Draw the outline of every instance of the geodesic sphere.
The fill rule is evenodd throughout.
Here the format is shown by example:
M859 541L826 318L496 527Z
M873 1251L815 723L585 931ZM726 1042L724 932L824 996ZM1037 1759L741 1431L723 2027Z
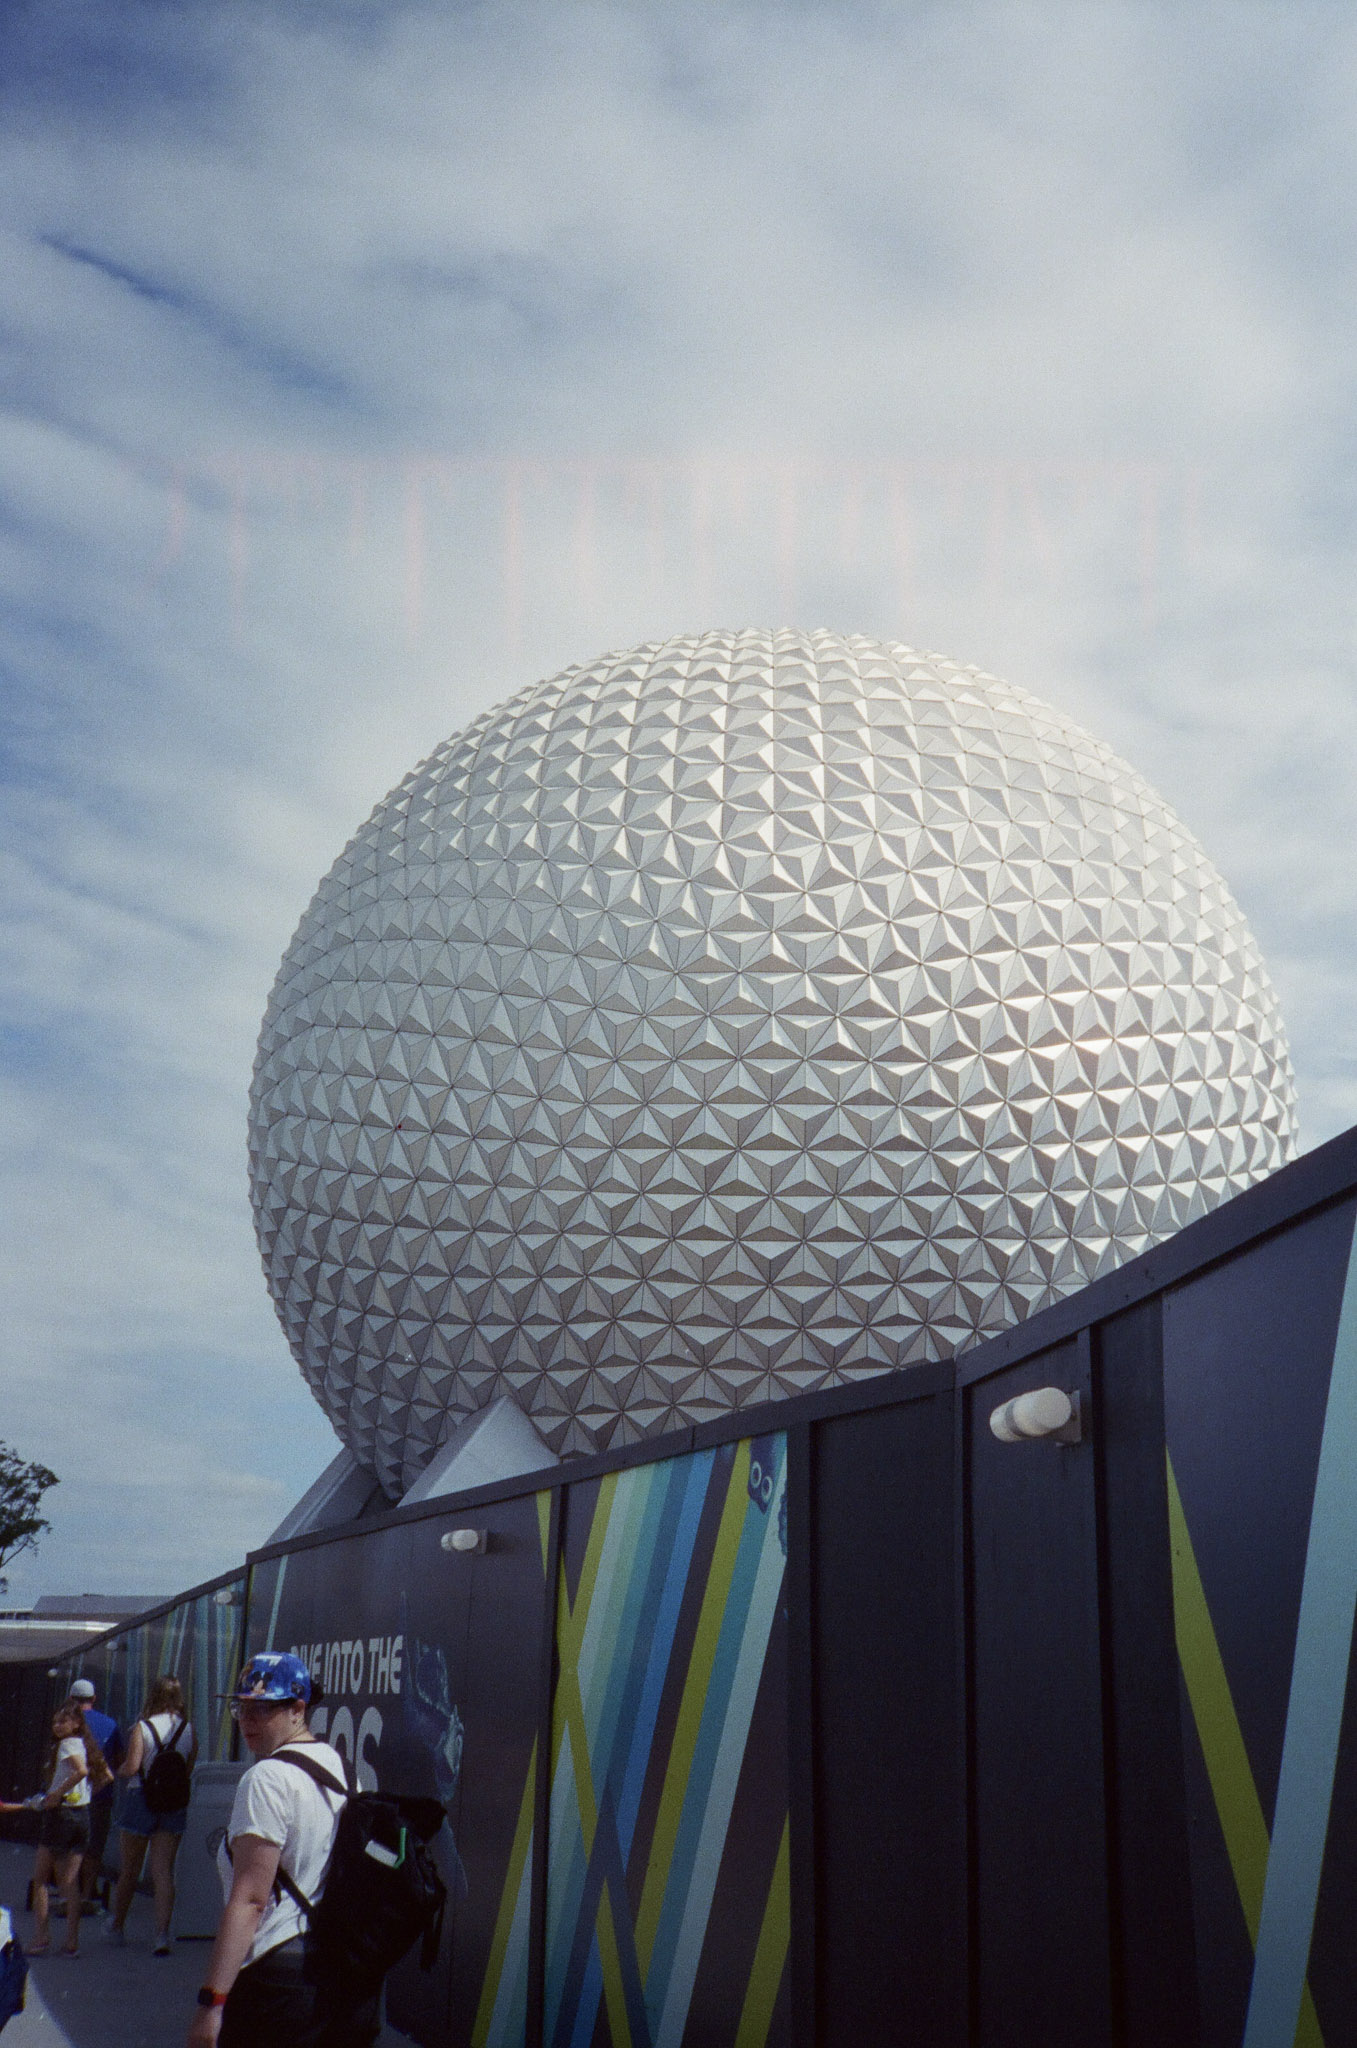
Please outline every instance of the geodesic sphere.
M853 636L752 631L680 638L611 656L526 689L441 747L378 806L323 881L286 954L265 1017L251 1096L251 1191L268 1283L295 1357L341 1438L393 1494L405 1489L455 1422L508 1391L559 1451L599 1449L761 1400L946 1355L1086 1284L1282 1163L1293 1150L1293 1080L1275 998L1251 936L1219 874L1162 801L1104 746L1021 690L938 657Z

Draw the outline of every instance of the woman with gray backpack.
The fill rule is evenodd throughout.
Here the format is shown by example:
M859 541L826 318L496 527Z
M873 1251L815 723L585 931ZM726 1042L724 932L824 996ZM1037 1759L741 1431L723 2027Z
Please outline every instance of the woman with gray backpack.
M154 1902L156 1934L153 1955L163 1958L171 1954L170 1926L174 1903L174 1864L186 1822L192 1773L198 1754L197 1734L185 1711L183 1691L179 1679L167 1674L156 1679L141 1717L132 1729L119 1777L127 1782L118 1819L121 1837L121 1865L107 1938L118 1945L124 1942L124 1926L148 1853Z

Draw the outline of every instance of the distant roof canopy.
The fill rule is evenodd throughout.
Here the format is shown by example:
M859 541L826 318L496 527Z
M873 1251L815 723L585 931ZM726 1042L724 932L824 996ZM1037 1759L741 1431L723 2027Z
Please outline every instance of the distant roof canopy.
M48 1656L57 1658L76 1650L118 1622L131 1619L164 1603L164 1595L41 1595L29 1609L0 1609L0 1663L26 1662Z

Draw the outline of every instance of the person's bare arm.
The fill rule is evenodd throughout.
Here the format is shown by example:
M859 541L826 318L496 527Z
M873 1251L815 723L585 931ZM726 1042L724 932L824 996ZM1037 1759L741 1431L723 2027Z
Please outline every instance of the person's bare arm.
M129 1778L137 1775L141 1769L144 1747L141 1723L137 1721L129 1737L125 1756L117 1771L118 1778Z
M240 1834L230 1842L233 1876L231 1893L224 1910L203 1983L216 1991L230 1992L271 1897L279 1861L280 1847L251 1834ZM188 2031L187 2048L213 2048L220 2030L221 2009L199 2009Z

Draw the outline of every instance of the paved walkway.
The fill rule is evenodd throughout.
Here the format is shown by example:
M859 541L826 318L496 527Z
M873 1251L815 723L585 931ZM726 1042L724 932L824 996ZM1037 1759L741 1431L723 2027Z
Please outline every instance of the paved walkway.
M74 1962L55 1952L31 1959L27 2008L4 2029L3 2048L122 2048L181 2048L193 2010L194 1993L202 1981L211 1944L205 1940L180 1940L169 1958L152 1957L153 1924L150 1900L138 1897L128 1918L128 1946L116 1949L102 1939L103 1922L89 1917L82 1921L79 1959ZM32 1922L22 1909L33 1860L33 1849L0 1841L0 1902L10 1907L21 1942L31 1934ZM386 2028L379 2048L410 2048L406 2037ZM65 1940L65 1917L53 1917L54 1943Z

